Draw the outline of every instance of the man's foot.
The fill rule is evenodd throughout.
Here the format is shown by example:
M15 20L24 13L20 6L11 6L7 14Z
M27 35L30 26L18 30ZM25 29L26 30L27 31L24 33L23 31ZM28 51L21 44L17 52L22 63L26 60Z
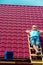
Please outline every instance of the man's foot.
M41 51L37 51L36 53L37 55L41 54Z

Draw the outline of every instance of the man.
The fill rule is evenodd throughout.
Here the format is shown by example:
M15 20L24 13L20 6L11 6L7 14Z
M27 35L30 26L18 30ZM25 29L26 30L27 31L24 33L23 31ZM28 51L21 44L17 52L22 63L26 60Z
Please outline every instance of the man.
M43 31L41 30L37 30L37 26L35 25L33 25L32 28L32 30L26 30L26 33L30 34L29 35L30 41L30 45L35 49L36 53L37 54L41 53L40 52L38 49L40 45L40 33L42 33Z

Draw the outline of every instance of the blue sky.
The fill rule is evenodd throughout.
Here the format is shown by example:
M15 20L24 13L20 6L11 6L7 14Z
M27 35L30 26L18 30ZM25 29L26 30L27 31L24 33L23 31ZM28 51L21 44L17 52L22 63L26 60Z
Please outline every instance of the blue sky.
M12 4L16 5L14 4L19 5L27 5L38 6L43 6L43 0L0 0L0 4Z

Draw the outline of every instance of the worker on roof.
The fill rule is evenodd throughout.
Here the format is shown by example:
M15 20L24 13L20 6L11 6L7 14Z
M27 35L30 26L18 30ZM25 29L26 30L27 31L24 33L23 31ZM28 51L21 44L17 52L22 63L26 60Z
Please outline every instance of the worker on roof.
M30 45L35 49L36 53L37 54L41 53L40 52L38 48L39 48L40 44L40 33L42 33L43 31L41 30L37 30L37 26L35 25L33 25L32 28L32 30L26 30L26 33L29 33Z

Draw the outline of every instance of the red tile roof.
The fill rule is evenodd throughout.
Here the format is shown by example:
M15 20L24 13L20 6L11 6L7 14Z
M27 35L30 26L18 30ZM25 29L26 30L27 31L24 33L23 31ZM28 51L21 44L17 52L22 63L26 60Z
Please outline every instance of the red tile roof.
M14 57L17 58L28 58L29 56L28 42L27 37L27 33L26 35L25 30L30 29L31 29L31 27L33 24L38 25L38 29L40 30L41 28L43 31L43 5L42 7L38 6L25 6L11 5L0 5L0 56L3 56L4 55L4 51L9 51L9 50L14 52ZM43 38L43 35L42 36ZM43 40L42 39L42 41L43 41Z

